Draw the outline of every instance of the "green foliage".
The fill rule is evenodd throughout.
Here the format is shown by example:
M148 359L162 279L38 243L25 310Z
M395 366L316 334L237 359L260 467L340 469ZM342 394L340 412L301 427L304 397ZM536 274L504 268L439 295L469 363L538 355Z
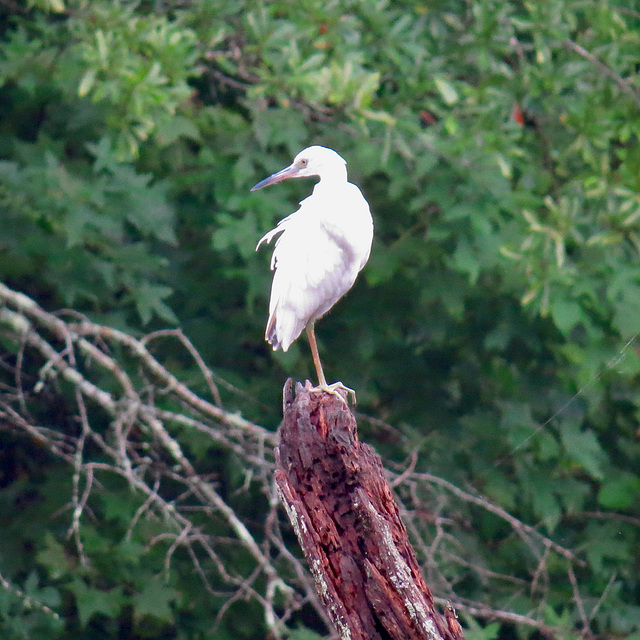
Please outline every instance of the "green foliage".
M602 638L637 634L639 471L640 364L636 339L640 326L640 88L637 69L640 17L633 3L443 1L431 2L194 2L184 3L33 0L19 10L2 8L0 59L0 267L2 278L52 309L68 307L101 321L136 331L180 324L210 365L255 401L229 400L261 423L277 426L280 385L289 374L301 380L313 371L306 346L273 356L262 340L270 278L267 255L254 253L256 240L309 192L311 183L297 182L252 195L248 189L310 143L336 147L371 204L377 232L371 260L353 291L318 328L326 371L356 388L364 410L399 426L404 443L373 442L391 461L419 449L419 467L471 486L581 554L588 564L579 582L584 599L593 606L607 590L593 622ZM97 509L100 526L83 525L89 569L70 556L65 526L52 518L71 489L61 469L49 460L40 470L25 462L30 474L42 474L32 488L17 471L3 480L1 511L12 532L0 544L0 572L33 599L62 613L64 623L0 590L0 625L6 638L116 637L124 624L135 637L205 638L225 600L206 596L184 562L164 580L163 555L144 547L144 535L123 546L122 536L139 505L123 488L105 490ZM496 562L508 575L537 570L512 553L495 522L478 517L466 547L470 556ZM559 566L548 588L545 618L568 635L582 624ZM525 614L532 602L516 600L509 584L491 594L471 583L466 596ZM231 462L219 472L231 486L243 485ZM469 637L496 638L496 625L472 628ZM18 504L32 491L42 500L22 512ZM188 376L193 365L176 356L176 371ZM181 617L188 620L180 636L168 629ZM194 441L193 456L204 458L208 448ZM291 638L309 638L314 632L300 627ZM247 636L264 622L249 618Z
M91 303L103 311L119 297L135 302L143 322L148 322L154 313L171 322L176 317L163 301L170 293L169 288L149 283L166 267L166 261L157 249L157 242L174 242L174 211L166 202L166 188L160 183L150 184L151 177L139 174L130 166L114 163L104 145L95 148L96 157L92 170L65 165L47 149L47 140L35 145L23 145L20 150L21 162L3 161L0 165L2 211L8 232L3 238L2 249L7 261L6 276L19 281L30 277L44 262L47 266L42 284L54 290L67 305Z

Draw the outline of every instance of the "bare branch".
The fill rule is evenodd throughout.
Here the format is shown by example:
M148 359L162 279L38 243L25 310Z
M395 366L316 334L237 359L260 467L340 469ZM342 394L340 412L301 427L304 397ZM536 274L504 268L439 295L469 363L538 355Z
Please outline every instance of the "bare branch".
M0 586L7 591L16 595L22 602L25 608L35 608L44 612L57 620L60 618L59 614L46 605L45 605L32 597L27 595L20 589L14 586L0 573Z
M535 553L539 553L531 542L532 538L544 548L549 548L565 558L584 567L584 561L580 560L572 551L563 547L540 533L533 527L522 522L500 507L492 503L484 497L464 491L448 481L428 473L413 473L413 478L435 484L444 488L466 502L474 504L490 512L509 523L512 528Z
M640 107L640 95L636 89L623 78L619 75L605 63L600 60L594 55L580 45L569 39L565 39L562 43L564 47L576 53L591 63L606 77L614 81L621 91L631 97L639 109Z
M83 527L87 516L99 525L90 507L92 495L104 490L106 476L126 481L135 500L123 540L142 539L149 548L157 545L165 551L163 571L169 573L179 561L189 561L207 593L229 602L219 610L218 621L222 621L232 602L250 600L262 607L265 632L275 638L284 637L302 609L311 609L330 628L329 618L318 597L311 576L296 547L287 546L291 533L278 506L274 483L276 434L227 408L222 409L218 387L222 383L183 333L175 330L161 331L139 338L89 321L74 312L48 313L28 297L0 284L0 337L17 345L0 363L0 428L32 439L70 467L72 479L68 504L54 515L68 520L68 533L80 562L90 567L91 557L83 545ZM404 521L426 575L461 613L528 626L548 635L554 631L529 612L511 612L457 597L458 574L471 575L489 588L510 588L521 598L531 598L533 612L547 594L539 586L549 581L549 556L559 554L569 566L582 564L575 554L480 495L431 474L419 472L419 454L414 451L394 473L387 470ZM484 558L470 556L461 536L469 527L468 514L477 508L493 514L511 526L514 540L531 551L530 579L505 575ZM175 341L191 356L212 400L206 400L168 370L149 348L159 337ZM217 486L212 471L191 454L193 440L233 458L243 473L234 486ZM29 411L57 397L68 413L58 424L39 424ZM262 521L246 518L240 497L249 492L263 497ZM359 416L376 429L382 429L403 447L410 443L397 428L373 417ZM589 617L583 602L582 625L586 630L609 590L608 585ZM153 535L145 533L144 522L154 521ZM10 584L0 576L0 586Z

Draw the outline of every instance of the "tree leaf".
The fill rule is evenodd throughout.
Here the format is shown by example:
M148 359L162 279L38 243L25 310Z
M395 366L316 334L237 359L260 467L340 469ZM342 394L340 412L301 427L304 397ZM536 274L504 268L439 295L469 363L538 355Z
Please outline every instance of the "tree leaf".
M154 577L146 582L141 592L134 594L132 598L136 616L140 618L148 615L163 621L171 622L174 615L170 605L177 600L180 595L178 591L166 585L158 577Z

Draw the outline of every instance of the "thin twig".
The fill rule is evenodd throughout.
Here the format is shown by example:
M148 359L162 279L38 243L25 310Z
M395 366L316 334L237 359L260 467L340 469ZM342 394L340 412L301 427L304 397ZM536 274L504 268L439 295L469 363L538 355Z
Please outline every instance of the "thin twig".
M477 505L499 517L509 523L513 529L518 533L523 540L527 541L529 537L536 539L544 548L548 547L560 555L580 566L585 566L586 563L578 558L572 551L563 547L540 533L533 527L519 520L497 505L492 503L484 497L470 493L459 488L452 483L442 478L426 473L414 473L412 477L432 483L442 487L467 502Z
M622 92L626 94L632 98L638 108L640 108L640 95L636 89L606 64L599 59L583 47L570 39L565 39L562 43L564 47L573 51L591 63L608 78L615 82Z

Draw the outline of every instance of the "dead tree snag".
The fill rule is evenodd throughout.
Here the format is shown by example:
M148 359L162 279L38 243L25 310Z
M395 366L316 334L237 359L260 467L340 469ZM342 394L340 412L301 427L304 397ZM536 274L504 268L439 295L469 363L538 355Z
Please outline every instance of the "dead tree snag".
M284 387L284 419L280 431L280 442L276 450L277 465L276 480L279 492L315 579L318 592L336 629L343 640L461 640L462 634L454 615L444 617L436 611L431 593L422 576L385 476L380 458L371 447L358 441L356 420L344 402L333 394L312 392L298 383L294 400L290 379Z

